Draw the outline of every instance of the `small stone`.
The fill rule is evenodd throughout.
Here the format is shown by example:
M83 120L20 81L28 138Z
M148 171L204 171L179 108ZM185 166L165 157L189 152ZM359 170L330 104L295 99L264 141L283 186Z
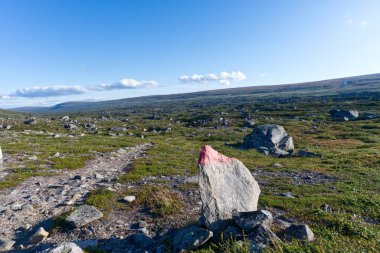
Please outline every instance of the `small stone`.
M322 210L329 213L332 213L332 209L330 205L326 204L323 204L321 207Z
M83 251L79 246L74 243L70 242L64 242L55 247L48 249L42 252L45 253L83 253Z
M285 232L284 236L286 240L291 241L294 239L295 239L303 241L312 241L315 239L314 234L307 224L303 224L299 225L295 225L293 224L285 230Z
M32 211L34 209L32 205L28 204L26 204L22 205L22 209L21 207L22 211Z
M130 236L129 235L129 239L133 245L134 244L137 248L141 248L144 249L148 248L154 244L154 240L150 237L144 234L134 234Z
M98 240L96 239L91 239L93 240L76 241L75 240L75 244L81 248L82 249L96 249L98 245Z
M205 229L194 226L191 226L180 231L174 236L172 244L173 250L173 252L185 252L193 250L197 248L205 243L213 236L213 232Z
M268 227L262 225L258 225L252 232L252 233L248 235L248 238L257 244L268 245L275 245L282 241L276 236L276 234L271 231Z
M283 168L284 166L283 165L278 163L274 163L272 166L275 168Z
M98 173L95 173L95 178L98 179L104 179L104 176Z
M76 228L82 227L83 226L91 222L99 219L103 217L103 215L99 210L92 206L87 205L83 205L78 208L66 218L66 222L72 226Z
M296 198L296 197L289 193L280 193L279 196L289 198Z
M134 196L126 196L125 198L124 196L124 201L128 203L131 203L135 201L136 197Z
M29 242L32 244L37 244L42 242L48 237L49 233L46 231L45 231L43 227L41 227L32 235L34 236L30 237Z
M0 240L0 252L3 252L11 250L13 246L15 243L15 241L11 240Z
M263 225L267 227L270 227L273 221L273 219L272 215L269 211L263 210L257 210L259 211L245 212L239 212L236 216L235 214L234 219L237 225L242 229L247 232L250 232L258 226Z
M11 205L10 209L13 211L18 211L22 209L22 205L18 203L15 203Z
M38 159L36 155L32 156L31 155L28 159L32 161L37 161Z

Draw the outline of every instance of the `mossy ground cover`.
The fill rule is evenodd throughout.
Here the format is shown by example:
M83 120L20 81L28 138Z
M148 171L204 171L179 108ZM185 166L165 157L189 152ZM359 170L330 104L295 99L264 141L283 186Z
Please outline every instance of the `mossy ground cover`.
M148 107L128 113L129 123L119 121L99 123L101 133L71 138L67 137L55 138L34 134L24 135L18 134L7 142L2 143L3 150L12 156L23 152L29 155L37 153L39 160L35 162L26 161L21 171L14 163L13 173L4 181L0 182L0 187L12 187L29 177L58 169L76 169L82 167L86 161L94 157L95 152L108 152L123 147L145 142L150 142L154 144L145 157L135 161L129 171L118 179L119 184L127 184L140 181L148 176L173 175L184 175L191 176L197 173L197 159L201 146L208 144L225 155L238 158L254 173L261 171L277 173L284 172L310 172L321 173L335 178L334 181L315 184L293 184L290 178L265 178L267 182L262 188L262 194L259 201L260 208L281 210L286 218L309 224L315 233L317 238L314 242L306 244L295 242L281 245L273 251L280 252L379 252L380 228L380 119L345 122L332 122L327 112L333 108L353 108L361 111L380 112L380 104L379 100L339 100L327 99L322 102L312 99L310 103L292 101L264 103L265 102L221 104L187 107L153 109ZM294 137L296 148L321 154L322 158L303 158L299 157L281 158L268 157L253 150L242 150L239 146L250 129L245 132L241 129L247 116L255 118L258 124L274 123L283 125L290 135ZM148 186L137 189L137 204L145 205L162 218L172 214L172 210L181 208L181 203L169 188L154 189ZM100 191L91 193L87 203L106 209L113 205L118 205L119 193L113 193ZM25 126L21 124L11 131L17 132L28 129L69 133L61 127L61 122L55 122L50 125ZM114 126L134 126L128 131L134 134L114 138L108 135L107 128ZM151 126L172 128L172 132L164 133L144 132ZM162 206L156 205L157 201L154 197L156 192L161 192L163 196L170 196ZM290 192L298 198L293 199L277 196L281 192ZM329 204L334 212L328 214L320 209L323 204ZM228 246L236 252L246 252L244 247L235 246ZM150 120L145 117L155 113L162 117L158 120ZM177 188L180 190L194 189L193 185L186 184ZM228 128L220 124L220 118L228 118ZM65 158L50 158L57 152L64 154ZM216 251L217 247L205 248L205 252ZM282 164L282 168L273 167L274 162Z

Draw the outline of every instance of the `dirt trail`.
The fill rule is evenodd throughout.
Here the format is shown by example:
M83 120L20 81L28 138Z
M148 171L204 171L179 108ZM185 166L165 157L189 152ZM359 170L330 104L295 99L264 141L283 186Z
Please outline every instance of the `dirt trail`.
M123 173L124 173L136 158L143 157L145 151L152 145L147 143L133 147L118 150L118 151L105 154L100 154L93 160L87 163L86 167L74 171L60 170L58 175L49 177L37 177L31 178L14 188L7 189L0 192L0 239L10 239L16 241L16 245L24 242L26 232L31 231L37 227L43 222L67 210L73 205L82 203L87 193L94 189L102 187L118 189L118 184L111 180Z

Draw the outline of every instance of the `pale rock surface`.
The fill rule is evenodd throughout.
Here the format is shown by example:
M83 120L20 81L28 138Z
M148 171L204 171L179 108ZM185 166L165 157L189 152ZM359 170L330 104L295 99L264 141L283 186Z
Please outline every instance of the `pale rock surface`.
M240 212L256 211L260 193L260 189L258 184L244 164L235 158L229 158L219 153L206 144L201 150L199 160L199 185L202 204L202 215L201 220L204 225L214 232L221 232L229 225L235 213Z
M266 125L261 125L254 128L253 132L245 137L243 145L246 148L253 148L267 155L271 155L276 157L281 156L285 156L293 154L294 148L293 139L288 134L282 126L273 124L264 124Z

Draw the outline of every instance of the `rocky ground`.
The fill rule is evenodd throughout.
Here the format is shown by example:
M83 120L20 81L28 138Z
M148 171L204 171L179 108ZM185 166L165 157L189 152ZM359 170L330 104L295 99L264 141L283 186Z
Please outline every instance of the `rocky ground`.
M63 213L69 211L76 205L82 204L87 194L91 191L98 188L106 188L112 191L119 189L119 185L113 181L117 176L127 171L133 160L137 159L144 156L144 152L152 145L148 143L130 148L120 149L118 151L106 154L98 154L95 160L89 161L84 168L75 171L65 170L56 171L56 175L48 177L34 177L24 182L17 187L3 190L0 194L0 201L1 205L0 210L0 233L2 238L9 240L14 240L16 248L23 249L33 246L28 240L33 233L41 227L48 231L53 225L52 218L56 217ZM94 228L97 238L106 239L113 236L112 228L116 225L99 224ZM71 240L76 237L74 232L70 233L57 233L50 237L45 241L47 244Z

